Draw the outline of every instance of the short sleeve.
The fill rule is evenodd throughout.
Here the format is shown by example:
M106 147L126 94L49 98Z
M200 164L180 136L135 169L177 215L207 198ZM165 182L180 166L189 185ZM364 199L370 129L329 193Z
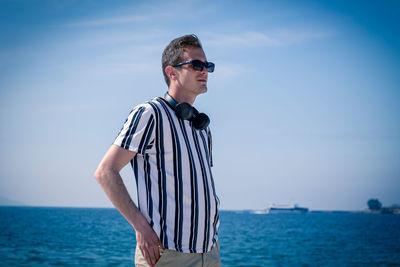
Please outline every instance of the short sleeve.
M114 142L114 144L126 149L130 150L143 155L146 153L146 150L151 148L153 143L154 137L154 116L153 111L150 105L142 104L143 105L136 106L130 113Z

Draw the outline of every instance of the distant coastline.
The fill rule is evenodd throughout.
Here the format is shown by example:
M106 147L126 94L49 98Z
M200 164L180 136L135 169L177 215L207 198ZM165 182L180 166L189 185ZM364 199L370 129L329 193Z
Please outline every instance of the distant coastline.
M374 207L370 207L366 209L362 210L314 210L310 209L307 213L354 213L377 214L400 214L400 205L395 204L389 207L382 207L381 205L375 208ZM82 209L116 209L112 206L44 206L28 205L24 203L0 196L0 207L10 207L33 208L59 208ZM254 213L261 214L265 213L264 210L250 209L221 209L221 211L227 212L250 213Z
M0 206L29 206L21 202L9 199L10 198L6 198L2 196L0 196Z
M39 209L43 208L54 209L113 209L117 209L113 207L109 207L79 206L41 206L19 205L12 205L0 204L0 208L35 208ZM372 211L367 209L365 210L311 210L307 213L314 213L312 214L321 213L331 213L356 214L393 214L397 215L400 214L400 210L393 211ZM226 209L222 209L219 211L224 212L246 213L261 214L267 214L265 213L260 213L260 210L244 209L240 210Z

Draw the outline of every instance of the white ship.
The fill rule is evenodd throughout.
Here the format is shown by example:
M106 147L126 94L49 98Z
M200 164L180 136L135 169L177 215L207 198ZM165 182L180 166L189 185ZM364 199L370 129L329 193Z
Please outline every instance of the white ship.
M280 213L306 213L310 210L308 208L297 206L299 205L296 204L292 205L272 205L264 210L266 214L267 213L271 214Z

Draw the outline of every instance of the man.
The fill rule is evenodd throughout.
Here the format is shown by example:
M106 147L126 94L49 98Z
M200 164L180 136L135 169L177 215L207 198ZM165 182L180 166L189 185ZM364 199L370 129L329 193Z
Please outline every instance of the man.
M137 244L135 256L135 266L221 266L217 232L219 224L218 206L219 200L216 194L211 169L212 163L211 134L208 126L209 120L205 114L199 113L192 106L197 96L207 91L208 72L213 72L215 65L207 60L199 39L194 35L186 35L173 40L165 49L162 56L162 65L164 78L169 87L168 92L164 97L158 97L137 106L133 109L117 137L96 170L95 177L114 205L135 229ZM119 172L129 161L131 163L135 176L138 195L138 207L134 204L124 185Z

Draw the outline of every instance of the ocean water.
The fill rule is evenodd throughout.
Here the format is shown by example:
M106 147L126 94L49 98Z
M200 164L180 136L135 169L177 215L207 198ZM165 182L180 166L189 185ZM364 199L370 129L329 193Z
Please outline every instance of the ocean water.
M248 212L220 211L221 222L219 234L222 266L362 266L366 265L377 266L400 266L400 215L380 214L340 213L276 214L255 214ZM67 266L71 265L88 266L134 266L134 251L136 244L134 230L115 209L80 208L9 207L0 207L0 266L45 266L56 265Z

